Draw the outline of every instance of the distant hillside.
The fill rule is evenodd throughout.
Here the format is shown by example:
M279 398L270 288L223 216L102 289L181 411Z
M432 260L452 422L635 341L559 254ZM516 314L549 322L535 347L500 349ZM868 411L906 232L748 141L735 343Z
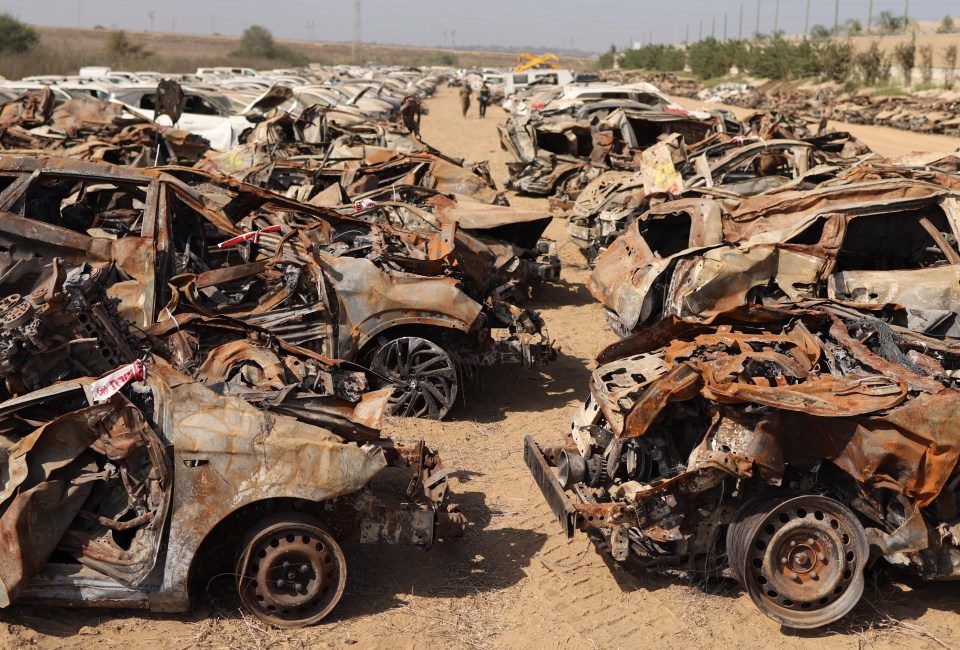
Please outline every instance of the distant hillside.
M102 29L51 28L37 26L41 39L37 49L27 54L0 56L0 75L12 79L39 74L75 74L81 65L110 65L118 69L154 70L162 72L192 72L196 67L228 64L262 68L285 67L280 61L231 54L239 47L239 38L213 35L193 35L173 33L126 31L127 40L149 54L144 56L133 53L119 56L107 54L106 47L111 31ZM500 51L455 50L402 46L361 44L358 54L359 62L373 62L403 65L455 65L464 67L483 66L512 67L516 61L516 53ZM285 40L277 42L306 54L311 61L323 64L352 63L352 43ZM568 68L583 69L589 67L590 59L562 57L561 64Z

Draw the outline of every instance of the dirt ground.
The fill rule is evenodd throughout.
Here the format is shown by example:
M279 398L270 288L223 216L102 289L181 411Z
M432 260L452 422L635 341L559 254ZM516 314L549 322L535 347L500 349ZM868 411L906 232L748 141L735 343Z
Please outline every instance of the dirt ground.
M541 441L556 441L566 432L573 411L586 393L593 355L613 339L599 307L583 286L587 276L584 260L565 236L565 221L556 220L547 233L561 243L564 283L538 289L532 305L543 313L551 334L563 344L562 356L542 373L505 369L485 371L467 391L466 402L444 423L392 420L386 433L403 440L421 437L440 447L445 464L461 468L454 498L473 523L465 539L439 544L429 551L396 547L348 547L349 576L346 594L331 617L310 629L277 631L240 612L238 602L222 585L210 585L210 599L191 615L167 615L98 610L74 610L23 606L0 611L0 647L81 648L99 647L208 648L320 648L353 645L363 648L612 648L644 646L673 647L853 648L960 647L960 591L950 583L930 584L905 576L884 574L870 581L861 604L843 622L817 631L791 632L763 616L734 583L698 585L647 574L633 575L603 560L582 536L567 544L522 460L522 436L532 434ZM468 118L463 120L454 91L445 88L429 103L423 126L423 139L447 153L473 160L490 159L498 183L507 174L495 131L503 111L493 107L485 120L478 119L474 103ZM881 129L884 145L912 150L918 136ZM511 196L513 204L546 207L546 201Z

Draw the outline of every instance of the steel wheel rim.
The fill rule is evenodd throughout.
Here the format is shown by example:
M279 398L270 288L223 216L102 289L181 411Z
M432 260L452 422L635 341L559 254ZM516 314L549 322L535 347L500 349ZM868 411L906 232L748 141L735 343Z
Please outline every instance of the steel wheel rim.
M757 607L771 618L786 626L798 628L814 628L836 621L848 613L860 599L864 585L863 572L868 555L866 535L853 513L835 500L818 496L800 496L776 504L768 499L746 504L728 530L727 552L731 567Z
M371 365L373 370L386 377L395 388L388 407L390 414L411 417L440 419L446 415L455 402L457 394L457 371L454 361L447 352L429 340L417 337L402 337L387 342L375 352Z
M346 578L346 562L341 550L328 532L312 525L290 522L273 525L256 535L244 548L238 562L238 590L244 606L261 620L280 627L299 627L319 621L333 609L342 597Z

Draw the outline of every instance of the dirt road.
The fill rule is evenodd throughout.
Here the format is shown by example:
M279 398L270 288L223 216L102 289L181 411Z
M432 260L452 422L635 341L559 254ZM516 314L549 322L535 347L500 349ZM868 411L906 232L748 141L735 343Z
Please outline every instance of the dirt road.
M348 547L349 577L346 595L332 617L311 629L275 631L240 613L237 600L226 591L226 580L210 585L210 600L190 616L22 607L0 611L0 647L37 647L237 648L241 647L482 648L762 647L767 648L887 648L960 646L959 597L956 586L882 577L868 586L864 600L847 620L823 630L800 633L784 630L761 614L734 584L696 585L645 574L634 576L607 564L581 537L568 545L522 462L522 437L529 432L542 441L555 441L566 432L572 411L585 395L593 354L613 339L601 312L584 287L584 261L566 239L564 222L557 220L547 232L561 243L565 283L537 291L534 302L565 349L560 359L540 375L507 368L483 373L448 423L393 420L386 433L401 439L423 438L440 446L445 463L462 468L455 499L474 523L466 538L422 552L412 548ZM469 118L463 120L454 92L445 88L428 105L423 127L423 139L451 155L490 160L497 181L505 177L505 159L497 143L496 122L504 116L497 107L479 121L474 104ZM513 204L546 207L546 201L511 197ZM916 136L900 134L905 147Z

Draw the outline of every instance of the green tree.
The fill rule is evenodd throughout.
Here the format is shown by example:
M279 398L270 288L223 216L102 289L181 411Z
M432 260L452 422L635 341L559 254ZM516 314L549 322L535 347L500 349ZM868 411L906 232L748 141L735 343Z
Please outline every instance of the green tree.
M617 52L616 45L611 44L610 49L605 53L599 56L594 65L595 68L599 70L605 70L613 68Z
M945 34L953 33L955 30L954 20L950 15L946 15L942 20L940 24L937 29L938 33L947 33Z
M276 58L277 50L278 47L270 30L260 25L254 25L245 29L241 37L240 44L240 52L248 56L267 58Z
M817 24L813 26L810 32L810 37L816 40L820 40L827 39L831 37L831 31L825 26L821 24Z
M927 84L932 83L933 75L933 47L929 44L925 44L918 47L917 51L920 61L919 66L922 83Z
M862 33L863 29L862 25L859 20L855 19L849 19L843 24L843 29L848 36L854 36L858 35Z
M309 57L300 51L278 44L269 30L261 25L253 25L244 30L240 40L239 49L231 54L235 56L245 56L279 60L289 65L295 66L306 65L309 61Z
M706 38L693 44L687 52L687 58L690 63L690 68L694 74L703 79L709 79L715 77L721 77L730 71L730 67L734 64L722 44L716 38Z
M944 65L945 85L949 88L951 88L954 82L958 55L958 50L957 45L953 44L945 48L943 53Z
M39 40L36 30L8 13L0 13L0 53L19 53L31 50Z
M906 22L902 16L895 15L891 12L886 10L881 12L878 18L878 28L881 33L888 34L898 33L906 28Z
M912 80L912 72L916 62L917 47L916 44L916 37L914 34L910 41L899 43L894 49L893 56L901 70L904 78L905 85L910 87Z
M657 44L650 44L637 49L625 50L621 62L621 67L625 69L642 69L661 72L682 70L686 62L686 54L678 48L669 45Z
M859 53L855 57L855 65L861 80L865 85L872 86L882 82L888 82L890 75L890 59L880 47L877 41L873 41L867 50Z
M816 54L819 74L831 81L841 84L848 82L854 70L855 58L854 46L848 41L840 42L832 40L827 42L817 50Z

